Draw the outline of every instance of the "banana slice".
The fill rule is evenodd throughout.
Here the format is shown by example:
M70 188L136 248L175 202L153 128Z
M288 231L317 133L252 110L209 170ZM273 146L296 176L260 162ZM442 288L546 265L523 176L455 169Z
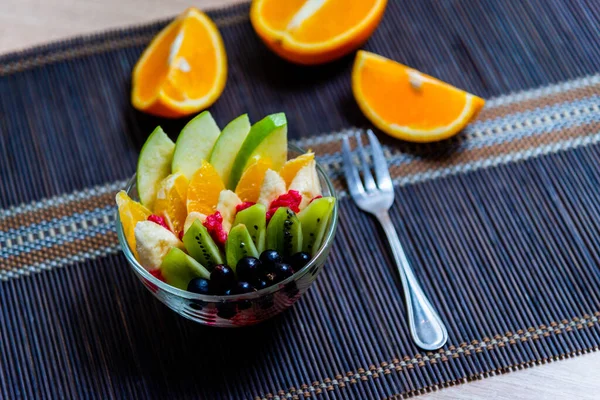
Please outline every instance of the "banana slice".
M222 226L225 232L229 233L236 213L236 206L242 203L240 199L233 191L229 190L224 190L220 192L218 203L215 209L220 212L223 218Z
M320 183L316 169L316 164L314 160L299 170L289 186L289 190L297 190L302 196L302 200L299 206L300 210L304 209L315 196L322 195Z
M265 205L268 208L273 200L274 200L281 195L287 192L286 189L286 185L284 179L276 172L270 169L268 169L265 175L258 200L258 203Z
M140 262L145 269L152 271L160 268L163 260L172 247L176 247L184 250L184 245L171 231L151 221L141 221L136 224L135 230L136 248Z

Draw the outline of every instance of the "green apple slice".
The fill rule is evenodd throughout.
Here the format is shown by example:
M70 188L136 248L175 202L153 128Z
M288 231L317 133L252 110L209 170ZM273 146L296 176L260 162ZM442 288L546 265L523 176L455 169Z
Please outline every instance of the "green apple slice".
M287 160L287 121L284 113L277 113L268 116L253 125L249 133L239 151L233 165L228 183L228 187L235 188L244 171L253 160L263 157L269 157L272 162L272 169L278 171Z
M164 132L159 125L147 139L141 150L137 166L137 189L142 204L152 210L160 182L171 173L171 166L175 145L171 140Z
M166 256L163 261L160 268L161 272L167 283L182 290L186 290L189 283L193 278L199 277L207 279L210 279L210 273L207 269L194 259L178 248L172 248Z
M214 145L221 132L209 111L204 111L187 123L180 133L177 140L171 168L173 173L181 172L190 180L194 173L200 168L202 161L209 159Z
M215 144L212 151L209 162L218 172L223 182L228 185L232 167L239 151L251 128L251 125L247 114L243 114L230 122L222 131ZM233 190L235 188L227 186L228 188Z

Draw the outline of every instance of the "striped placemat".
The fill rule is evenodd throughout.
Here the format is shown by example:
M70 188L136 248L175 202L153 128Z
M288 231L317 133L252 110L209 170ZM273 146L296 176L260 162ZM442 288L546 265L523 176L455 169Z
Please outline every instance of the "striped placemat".
M247 110L253 120L280 109L288 114L294 143L314 150L341 193L339 230L327 268L307 294L287 313L263 324L235 331L204 328L178 317L144 291L119 253L114 226L114 194L134 171L139 147L157 122L174 135L185 121L163 121L134 112L128 103L129 73L142 48L163 23L81 38L0 57L0 102L0 398L302 398L319 395L325 398L379 398L396 395L409 395L596 350L600 343L600 270L600 169L600 113L600 53L594 42L600 18L590 2L542 2L492 1L390 1L385 18L366 48L402 61L489 98L480 118L454 139L426 146L401 143L380 135L397 189L392 218L426 292L449 325L449 343L438 352L422 353L410 342L399 283L379 226L346 198L339 151L341 136L370 127L353 103L349 82L350 57L317 69L291 66L271 55L252 34L245 5L214 12L231 60L228 87L212 111L221 124Z

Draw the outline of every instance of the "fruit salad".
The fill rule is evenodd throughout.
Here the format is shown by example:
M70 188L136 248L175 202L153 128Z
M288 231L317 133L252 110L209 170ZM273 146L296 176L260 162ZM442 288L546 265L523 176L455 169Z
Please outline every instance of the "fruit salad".
M138 161L136 181L140 202L131 199L124 190L116 195L120 219L128 245L140 264L155 277L177 288L200 294L223 295L250 293L281 282L309 263L322 246L328 224L334 210L335 198L322 196L314 154L309 152L287 161L287 121L284 113L272 114L252 125L245 114L233 120L221 131L209 112L205 111L194 118L181 131L175 144L158 126L151 134L142 148Z

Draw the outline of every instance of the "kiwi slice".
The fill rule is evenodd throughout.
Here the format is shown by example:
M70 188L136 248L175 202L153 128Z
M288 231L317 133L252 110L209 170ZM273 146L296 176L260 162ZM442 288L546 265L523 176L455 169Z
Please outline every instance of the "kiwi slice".
M239 224L243 224L246 226L254 244L259 254L265 250L266 238L266 207L261 204L256 204L248 208L237 213L233 225L234 227Z
M259 253L254 244L246 225L242 224L238 224L231 229L227 238L225 245L225 253L228 266L235 271L238 261L243 258L249 256L259 258Z
M167 283L182 290L186 290L189 283L193 278L199 277L207 279L210 279L210 272L194 259L178 248L172 248L162 262L160 270Z
M302 244L303 240L301 224L295 213L287 207L280 207L272 217L267 227L266 242L267 240L267 248L276 250L285 257L296 253L302 250Z
M196 220L188 229L183 237L183 242L190 255L204 266L210 271L218 264L223 264L223 259L220 250L211 237L207 230L203 225L200 220Z
M334 209L335 197L323 197L312 201L309 205L298 214L298 218L301 223L303 236L302 251L307 252L312 255L317 252L322 244L328 223Z

